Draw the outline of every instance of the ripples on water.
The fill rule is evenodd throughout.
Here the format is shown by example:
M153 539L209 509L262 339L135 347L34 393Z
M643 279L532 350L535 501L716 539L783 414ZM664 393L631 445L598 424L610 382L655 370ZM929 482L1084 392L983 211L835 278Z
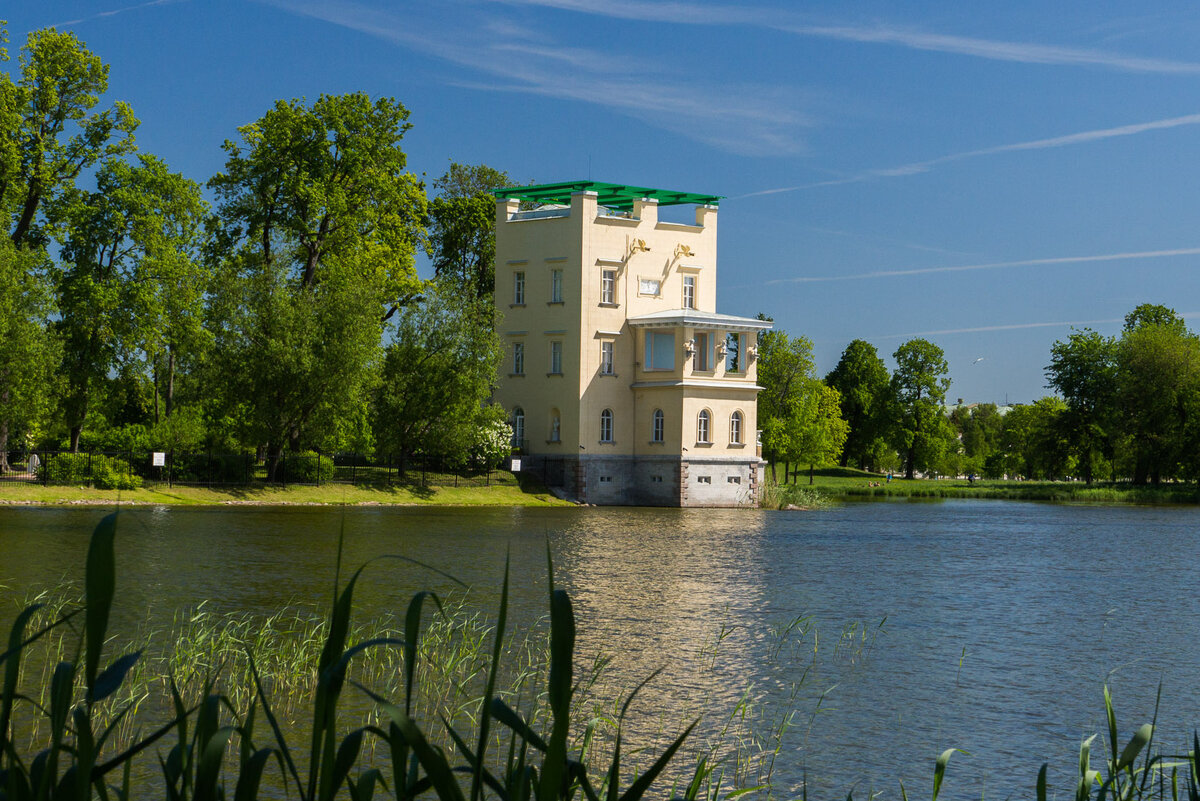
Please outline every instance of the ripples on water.
M174 611L208 600L210 608L268 613L289 602L322 602L329 596L338 532L344 525L348 566L391 552L423 561L476 586L473 596L488 612L494 610L505 554L512 553L515 615L529 623L545 613L547 540L554 555L556 580L575 600L581 655L603 652L616 656L603 689L625 692L656 668L664 672L633 706L644 734L663 724L671 730L704 705L710 733L747 692L766 717L765 731L790 707L798 712L783 738L774 778L782 793L799 787L806 770L819 798L876 788L893 797L902 778L914 798L928 793L935 756L948 746L964 749L951 760L944 797L1030 796L1040 763L1049 760L1051 781L1065 786L1075 768L1079 741L1103 729L1102 684L1112 685L1124 737L1152 716L1158 682L1164 686L1158 742L1183 748L1200 719L1200 604L1195 587L1200 510L1189 508L1118 508L961 501L848 505L817 513L623 509L386 509L264 508L139 510L126 515L118 537L120 625L170 619ZM0 509L0 584L12 599L78 574L98 511L70 509ZM363 609L400 608L417 588L450 589L451 583L431 571L384 562L369 568L358 598ZM848 625L861 623L870 634L887 618L873 645L835 646ZM803 617L786 642L771 632Z

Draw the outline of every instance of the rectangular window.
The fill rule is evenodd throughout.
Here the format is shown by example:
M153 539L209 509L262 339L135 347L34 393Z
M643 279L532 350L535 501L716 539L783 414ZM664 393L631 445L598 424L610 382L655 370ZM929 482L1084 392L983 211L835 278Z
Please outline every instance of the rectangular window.
M601 484L602 483L612 483L612 476L600 476L599 480Z
M693 369L697 371L707 371L712 370L711 347L711 336L706 332L696 332L694 339L696 349L694 357L694 365Z
M731 476L727 478L727 482L731 484L740 484L740 477L736 476Z
M602 273L601 303L614 304L616 295L616 270L604 269Z
M646 332L644 370L674 370L675 346L674 333Z
M733 373L741 372L741 361L740 357L741 349L741 335L736 333L727 333L725 342L726 346L725 367L725 371Z
M614 351L614 343L610 341L605 341L601 343L601 356L600 373L604 375L614 375L614 363L613 359Z
M517 375L524 375L524 343L518 342L513 344L513 373Z
M550 303L559 303L563 302L563 271L560 269L555 269L551 271L551 289L550 296L551 298Z
M521 271L514 272L513 295L513 305L525 305L525 273Z
M650 477L651 483L662 483L663 479L662 475L653 475Z
M639 283L639 294L645 295L658 296L661 290L661 280L649 279L642 278Z
M688 309L696 309L696 280L695 276L683 276L683 308Z
M698 476L696 481L700 484L711 484L711 476Z
M550 343L550 374L562 374L562 341L554 341Z

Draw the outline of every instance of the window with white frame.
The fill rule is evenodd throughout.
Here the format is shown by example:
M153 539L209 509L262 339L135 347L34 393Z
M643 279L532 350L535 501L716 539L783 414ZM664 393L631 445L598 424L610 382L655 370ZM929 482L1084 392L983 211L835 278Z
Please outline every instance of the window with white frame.
M656 409L653 414L652 419L652 442L657 443L661 443L665 442L665 415L661 409Z
M736 373L742 371L741 360L741 334L731 332L726 334L726 338L725 342L726 346L725 367L725 372Z
M550 343L550 357L549 372L552 374L562 374L562 342L557 340Z
M615 304L616 300L616 270L610 269L604 269L602 272L601 303L611 304Z
M516 375L524 375L524 343L520 342L516 342L513 346L513 357L512 372Z
M733 412L730 418L730 423L729 438L730 444L742 444L743 414L738 410Z
M563 302L563 270L554 268L551 272L550 303L559 303Z
M513 290L513 305L525 305L525 271L517 271L514 273Z
M683 308L688 309L696 309L696 276L686 275L683 278Z
M614 343L611 341L602 341L600 344L600 373L603 375L614 375Z
M711 443L710 434L711 413L706 409L699 412L697 420L697 443Z
M712 358L712 338L708 332L696 332L694 336L695 352L693 366L694 371L709 371L713 369Z
M603 443L613 443L613 412L609 409L604 409L600 416L600 436L599 441Z
M512 422L513 437L512 442L513 447L523 447L524 434L525 430L525 414L522 407L517 407L513 409Z

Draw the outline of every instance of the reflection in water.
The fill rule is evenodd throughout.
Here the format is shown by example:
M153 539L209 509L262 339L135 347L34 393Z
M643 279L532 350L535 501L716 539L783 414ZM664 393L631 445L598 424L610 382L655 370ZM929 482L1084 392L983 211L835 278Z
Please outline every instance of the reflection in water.
M140 509L125 516L118 536L119 586L117 626L168 623L176 610L208 601L211 609L270 613L290 603L325 603L331 593L338 534L344 531L347 566L390 554L428 564L474 586L471 599L488 613L494 610L506 553L513 560L513 616L529 625L546 612L546 543L553 552L557 583L569 590L575 603L582 660L601 652L616 657L601 689L612 697L625 693L656 669L664 671L634 702L637 735L677 731L694 713L707 712L698 742L713 738L734 712L759 710L764 717L751 722L767 748L789 709L797 713L779 742L773 777L784 796L798 788L806 770L818 798L873 788L894 796L899 781L927 792L934 758L946 747L959 747L942 792L949 798L1028 795L1041 762L1050 761L1051 782L1067 785L1080 740L1102 729L1102 685L1113 686L1123 737L1151 716L1160 680L1164 697L1158 736L1164 747L1183 746L1200 716L1200 607L1191 567L1200 559L1200 510L1189 508L1104 508L987 502L950 502L938 504L861 504L810 514L745 511L620 509L348 509L304 508ZM88 509L0 509L0 591L12 598L81 574L89 532L102 513ZM364 616L382 608L400 609L416 589L452 590L453 581L407 562L377 561L365 572L358 598ZM16 604L6 604L0 618L10 621Z

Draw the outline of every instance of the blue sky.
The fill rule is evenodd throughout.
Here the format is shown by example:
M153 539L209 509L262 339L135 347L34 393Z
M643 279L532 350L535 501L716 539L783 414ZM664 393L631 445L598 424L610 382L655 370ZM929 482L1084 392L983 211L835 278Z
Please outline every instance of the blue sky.
M944 348L952 371L951 401L1028 401L1048 393L1043 374L1051 345L1078 325L1116 334L1124 314L1141 302L1165 303L1198 325L1200 308L1200 8L1191 3L1031 3L629 2L625 0L440 0L436 3L324 0L178 0L91 2L46 1L5 4L13 55L29 30L51 25L72 30L111 66L109 99L127 99L141 120L138 143L190 177L203 181L223 166L221 143L279 99L355 91L396 97L412 111L405 146L411 168L433 180L452 160L496 166L521 181L592 179L724 195L719 222L719 311L736 314L769 313L787 332L810 337L822 375L852 338L868 339L887 358L907 337L925 336Z

